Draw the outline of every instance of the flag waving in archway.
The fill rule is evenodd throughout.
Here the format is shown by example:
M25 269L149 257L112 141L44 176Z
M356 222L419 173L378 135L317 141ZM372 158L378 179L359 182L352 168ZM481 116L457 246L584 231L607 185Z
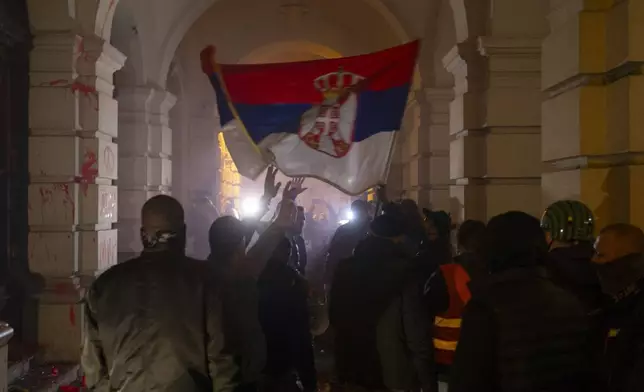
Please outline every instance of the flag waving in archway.
M208 47L201 54L203 71L208 75L216 93L217 105L227 147L239 171L243 176L253 179L260 175L268 164L274 164L287 176L315 177L330 184L348 194L357 195L376 185L383 184L386 180L396 133L400 128L414 71L419 44L415 41L410 43L371 54L335 59L288 63L247 65L226 65L215 62L215 47Z

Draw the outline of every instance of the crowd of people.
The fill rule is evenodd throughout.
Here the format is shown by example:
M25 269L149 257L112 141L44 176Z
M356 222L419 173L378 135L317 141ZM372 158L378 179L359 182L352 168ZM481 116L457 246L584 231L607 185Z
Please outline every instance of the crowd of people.
M411 200L391 202L380 191L381 211L373 216L367 203L359 200L352 204L353 219L338 229L327 248L323 275L314 281L322 283L330 326L322 336L314 337L313 290L303 232L307 212L297 205L297 197L305 190L302 178L287 183L271 223L226 216L215 219L208 233L211 254L204 261L186 257L186 224L181 203L164 194L147 200L141 211L143 252L138 258L116 265L99 276L85 297L85 328L82 365L90 391L222 391L309 392L321 390L434 392L448 385L449 392L644 391L644 233L637 226L621 223L606 225L595 239L595 221L591 210L579 201L558 201L546 209L541 220L515 210L494 217L487 223L469 220L455 226L446 212L421 209ZM314 348L322 340L331 341L335 370L331 380L318 380ZM263 200L264 215L282 187L275 183L276 169L270 169L266 178Z

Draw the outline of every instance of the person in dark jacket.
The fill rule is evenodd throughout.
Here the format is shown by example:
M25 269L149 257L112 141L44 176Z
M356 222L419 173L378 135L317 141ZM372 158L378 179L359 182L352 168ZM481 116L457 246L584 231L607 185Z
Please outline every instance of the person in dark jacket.
M369 236L358 244L353 256L339 262L330 295L330 321L335 331L335 364L339 381L351 388L356 387L371 390L384 390L395 387L402 389L413 389L414 385L430 388L433 382L431 345L428 340L431 327L422 311L418 311L419 285L414 286L415 267L412 256L404 248L404 226L396 217L386 214L375 218L371 225ZM404 317L400 314L405 309L414 313Z
M487 225L483 253L491 276L471 283L472 297L465 309L449 387L450 392L532 392L543 391L580 392L589 390L591 362L590 357L590 324L584 307L577 297L553 283L542 266L548 247L537 219L525 213L512 211L492 218Z
M602 353L602 359L600 363L600 373L603 377L600 390L606 392L627 392L644 390L644 234L640 228L627 224L616 224L605 227L601 232L595 245L596 254L593 258L603 292L609 297L602 317L602 327L598 348Z
M222 284L222 296L224 319L223 324L225 337L228 349L234 356L237 363L241 370L240 384L236 390L238 392L250 392L257 391L265 364L266 356L266 344L261 326L258 317L258 302L257 279L236 267L245 257L245 235L248 231L244 224L233 216L225 216L213 221L209 231L209 242L211 251L208 260L214 274Z
M265 391L270 392L285 392L296 390L298 378L305 392L315 391L317 387L317 379L314 361L313 344L309 323L308 294L307 284L303 277L294 269L288 265L291 249L291 243L285 236L275 250L261 275L258 283L260 299L259 304L259 317L266 338L267 348L267 361L265 371L266 378Z
M555 282L579 297L589 310L597 309L600 305L602 297L599 282L591 261L594 252L593 247L595 222L591 209L582 203L574 200L562 200L551 204L544 212L541 219L541 226L545 233L550 250L546 262L549 273Z
M368 203L362 200L357 200L352 203L351 208L353 215L353 219L348 223L339 227L334 234L330 243L326 259L325 282L328 287L332 287L332 282L335 275L335 269L340 261L351 256L358 243L366 237L369 231L370 218Z
M232 356L225 350L223 332L223 314L220 285L208 271L206 263L185 257L185 235L184 212L179 202L170 196L160 195L149 199L142 208L142 220L141 237L144 249L139 257L114 266L98 277L87 294L85 305L85 337L82 356L82 364L88 386L91 391L120 391L124 392L161 391L167 392L232 391L237 386L239 370Z

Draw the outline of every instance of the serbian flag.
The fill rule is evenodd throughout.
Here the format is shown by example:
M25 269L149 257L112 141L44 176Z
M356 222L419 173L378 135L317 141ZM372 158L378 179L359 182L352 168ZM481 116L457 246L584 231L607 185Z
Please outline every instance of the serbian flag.
M313 177L328 183L347 194L358 195L375 186L386 182L396 135L401 126L417 57L419 41L410 43L371 54L342 58L288 63L245 65L217 64L214 47L207 47L201 54L203 71L208 75L216 93L217 105L226 144L240 174L255 180L269 164L274 164L284 174L291 177Z

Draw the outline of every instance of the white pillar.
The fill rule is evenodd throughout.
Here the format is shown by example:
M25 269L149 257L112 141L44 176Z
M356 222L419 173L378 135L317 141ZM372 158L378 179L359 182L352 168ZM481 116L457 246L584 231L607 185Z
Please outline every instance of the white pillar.
M172 131L169 126L168 112L176 102L176 97L167 91L148 87L136 87L134 88L119 88L118 93L119 106L120 152L118 157L119 163L119 261L124 261L137 255L141 252L140 229L140 209L149 198L159 194L170 194L172 183Z
M39 319L39 342L46 350L46 359L77 360L81 340L79 294L76 290L72 276L81 275L91 277L116 263L117 235L113 225L117 220L117 189L114 183L118 173L117 119L117 102L113 98L113 73L124 65L125 57L113 47L94 35L81 36L71 31L38 31L35 36L31 60L29 163L30 178L29 197L29 264L32 271L44 275L48 284L41 300Z
M441 210L452 212L449 192L451 183L450 176L450 163L449 156L450 152L449 147L451 138L449 130L449 104L454 96L453 90L446 88L426 88L424 92L425 105L429 113L426 120L429 124L424 129L428 133L429 155L429 187L431 207L435 210Z

